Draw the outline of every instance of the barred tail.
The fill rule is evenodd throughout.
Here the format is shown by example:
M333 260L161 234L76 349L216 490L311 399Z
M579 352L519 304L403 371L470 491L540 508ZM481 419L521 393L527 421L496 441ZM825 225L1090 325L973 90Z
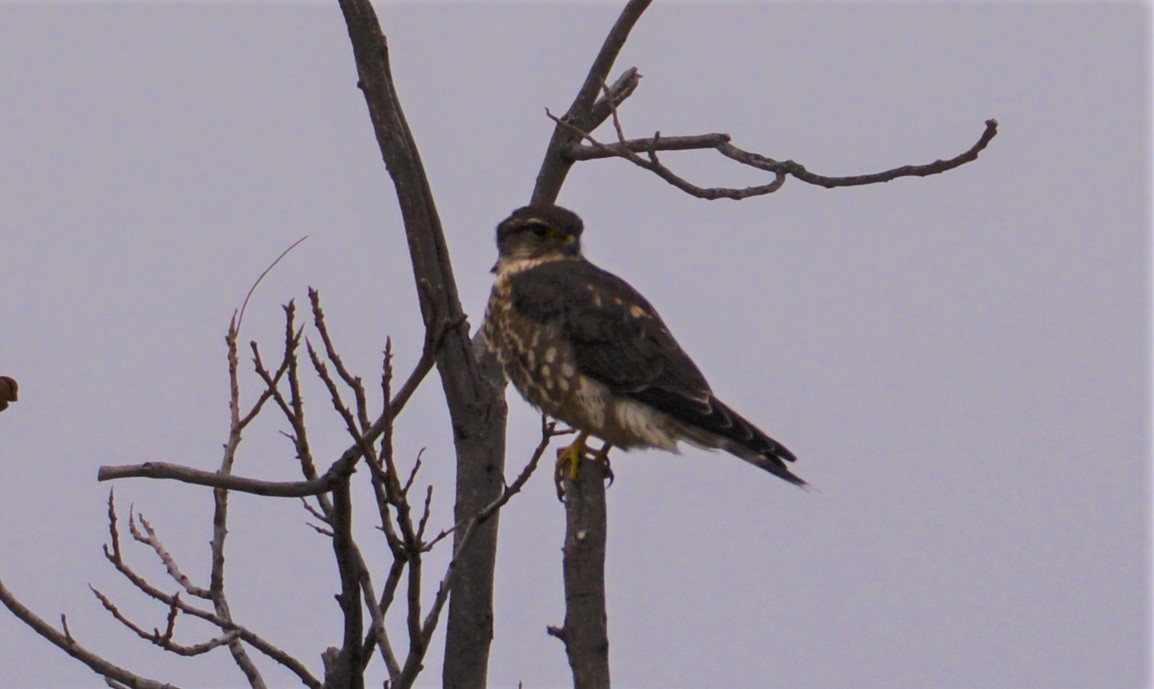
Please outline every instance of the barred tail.
M722 440L720 448L792 484L802 487L809 486L806 481L791 472L786 463L795 461L796 457L791 451L735 412L722 402L714 398L712 404L717 415L729 423L719 424L718 433Z

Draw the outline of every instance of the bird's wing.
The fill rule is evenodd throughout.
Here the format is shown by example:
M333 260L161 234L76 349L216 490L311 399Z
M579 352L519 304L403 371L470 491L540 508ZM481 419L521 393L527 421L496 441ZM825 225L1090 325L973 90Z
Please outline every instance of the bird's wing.
M664 411L679 417L674 408L683 405L695 405L699 414L710 405L711 391L702 374L677 343L657 313L644 297L623 280L583 260L548 262L515 276L512 282L514 310L543 324L558 326L572 346L579 371L609 387L613 393L641 398L649 391L660 391L654 401L643 400Z
M547 262L515 276L511 282L515 311L544 325L560 327L573 349L580 372L606 385L614 393L631 397L669 415L692 429L698 429L725 440L716 443L698 435L703 444L727 449L742 458L799 486L806 483L786 469L785 462L795 460L793 453L717 399L698 368L679 345L649 302L625 281L583 260Z

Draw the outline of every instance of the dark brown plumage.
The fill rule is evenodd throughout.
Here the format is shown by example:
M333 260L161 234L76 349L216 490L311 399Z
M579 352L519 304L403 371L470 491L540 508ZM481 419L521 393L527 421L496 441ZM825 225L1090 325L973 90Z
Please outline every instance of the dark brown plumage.
M611 444L625 448L654 447L675 451L681 439L704 448L725 450L796 485L806 485L785 466L796 459L792 453L717 399L699 369L677 343L656 311L644 297L622 279L591 264L581 256L579 238L584 226L575 214L558 206L529 206L517 210L498 227L499 260L494 269L497 275L486 316L485 336L505 368L508 377L528 401L546 413Z

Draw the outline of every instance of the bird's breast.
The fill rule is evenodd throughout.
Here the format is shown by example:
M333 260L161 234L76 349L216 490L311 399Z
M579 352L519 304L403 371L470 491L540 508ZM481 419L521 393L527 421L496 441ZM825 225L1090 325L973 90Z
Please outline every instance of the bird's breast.
M571 346L563 337L559 323L543 323L520 314L515 308L509 283L500 276L494 285L486 311L484 331L488 345L502 365L508 378L527 401L549 414L571 422L562 412L577 388L578 374Z

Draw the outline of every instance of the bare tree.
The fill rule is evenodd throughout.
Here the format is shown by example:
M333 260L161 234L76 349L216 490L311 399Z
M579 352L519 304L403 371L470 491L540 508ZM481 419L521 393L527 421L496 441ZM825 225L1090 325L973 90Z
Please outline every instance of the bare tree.
M299 325L294 304L287 304L281 354L274 367L266 364L258 343L250 343L253 370L262 385L254 401L242 403L238 341L245 308L233 319L226 338L231 418L218 471L160 463L101 467L100 481L134 477L178 481L212 488L214 499L209 580L205 586L191 581L145 516L129 510L127 533L162 563L171 581L164 588L141 575L124 554L120 513L110 490L108 502L109 541L104 553L111 566L144 595L166 608L165 629L148 629L129 618L108 594L92 589L108 613L139 638L180 656L195 656L225 647L251 687L267 686L252 656L265 656L314 689L359 688L374 656L385 665L389 688L410 687L426 663L426 651L446 609L446 648L442 671L445 688L472 689L486 686L493 617L493 579L499 511L526 483L555 436L568 432L543 418L540 443L512 482L505 481L505 381L479 334L469 337L432 191L394 86L387 42L369 0L340 0L363 92L382 157L392 179L403 218L425 330L422 357L397 389L394 385L391 344L386 341L379 385L374 393L342 361L316 292L311 290L308 326ZM974 160L997 133L997 122L989 119L977 143L954 158L851 177L830 177L738 147L723 133L627 138L618 109L639 87L639 72L632 66L608 81L618 54L651 0L629 0L612 26L568 110L558 117L546 111L555 124L531 197L532 203L553 203L574 163L618 157L654 174L684 192L702 199L741 199L777 192L789 178L828 188L881 183L902 177L936 175ZM233 616L225 586L229 496L232 492L301 500L318 533L331 540L343 623L342 640L322 653L323 668L312 669ZM610 686L604 575L606 520L603 466L585 461L576 480L565 482L566 531L563 554L566 613L562 626L546 630L564 643L576 688L597 689ZM454 431L457 473L453 526L435 534L428 530L433 488L414 490L422 459L406 464L393 454L393 426L415 390L436 367ZM280 413L300 467L301 480L271 481L235 475L232 467L246 427L269 408ZM32 629L117 687L169 687L105 660L74 639L62 614L59 629L36 615L0 583L0 600ZM301 343L309 366L328 391L331 407L347 431L350 445L321 472L310 441L301 386ZM764 184L740 188L698 186L672 170L658 155L686 150L710 150L771 176ZM354 505L350 484L360 475L371 484L375 520L393 558L386 572L371 571L352 532ZM175 628L182 616L200 619L219 629L214 637L190 646L175 642ZM423 556L453 536L447 568L431 580ZM404 620L405 639L391 639L386 624L390 614ZM593 133L610 120L613 140L601 141ZM425 609L421 593L434 581L432 604Z

